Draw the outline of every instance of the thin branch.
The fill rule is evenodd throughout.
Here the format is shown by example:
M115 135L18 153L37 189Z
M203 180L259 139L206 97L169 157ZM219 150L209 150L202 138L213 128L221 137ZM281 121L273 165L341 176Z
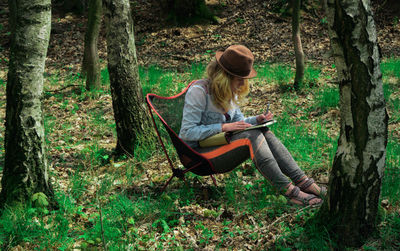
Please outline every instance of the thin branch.
M298 214L303 211L307 209L315 207L312 205L308 205L310 206L303 207L302 209L294 211L293 213L286 213L282 215L276 219L271 223L268 225L264 227L260 228L260 231L267 230L265 231L270 231L270 230L274 225L282 220L282 219L287 217L288 216L292 215L292 217L296 216ZM256 246L259 247L260 247L261 243L260 243Z
M282 219L290 215L293 215L294 216L298 214L306 209L307 209L314 206L312 205L308 205L310 206L303 207L303 208L299 210L294 212L295 213L286 213L279 217L274 221L270 224L263 228L261 229L266 229L270 230L270 228Z

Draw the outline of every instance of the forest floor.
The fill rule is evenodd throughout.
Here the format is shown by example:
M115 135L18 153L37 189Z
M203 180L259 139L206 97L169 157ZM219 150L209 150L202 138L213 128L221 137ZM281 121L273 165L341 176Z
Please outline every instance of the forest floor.
M70 13L62 14L54 10L52 21L52 29L45 74L44 116L51 180L61 209L49 212L34 211L14 212L10 217L2 216L0 222L0 247L16 249L80 249L104 247L105 242L109 248L153 250L216 249L250 250L281 249L336 249L327 233L320 233L307 229L305 222L313 216L317 209L290 207L254 168L250 162L246 162L233 172L217 176L218 187L214 187L209 178L189 175L187 184L174 180L168 188L168 192L161 195L157 192L170 175L168 164L157 143L151 146L139 147L132 158L114 160L111 155L116 142L116 137L106 63L106 44L104 27L99 40L99 52L102 63L102 90L97 93L86 92L80 74L86 18ZM340 114L337 105L338 95L325 18L320 8L311 5L302 14L302 39L307 65L307 88L298 94L288 91L292 83L294 60L291 38L290 18L280 14L276 7L279 1L247 0L206 1L217 14L218 24L205 23L188 26L169 25L157 0L132 0L137 54L144 93L153 92L171 94L176 93L190 81L201 77L206 64L214 55L215 51L237 43L247 45L254 53L259 77L254 80L244 114L253 114L262 110L268 101L280 122L273 130L289 148L300 165L321 184L327 184L329 170L335 152ZM381 207L384 212L379 232L361 250L397 249L400 243L400 205L397 179L400 173L399 145L400 139L400 62L400 28L398 7L378 9L375 5L378 37L384 62L382 66L390 116L387 178L384 183ZM7 1L0 0L0 143L3 157L4 123L6 98L5 94L10 39ZM174 156L171 144L167 144L168 151ZM174 164L180 165L175 155Z

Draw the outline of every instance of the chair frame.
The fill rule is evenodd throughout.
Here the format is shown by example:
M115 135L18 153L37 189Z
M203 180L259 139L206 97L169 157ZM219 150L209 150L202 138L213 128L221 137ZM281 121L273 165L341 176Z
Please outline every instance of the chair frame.
M172 176L168 180L161 190L161 192L164 192L166 188L175 176L176 177L185 181L186 181L184 176L186 172L192 171L196 168L202 167L205 168L200 164L207 163L208 167L214 172L210 175L215 186L217 185L215 178L213 174L216 174L215 170L210 160L187 145L183 140L179 138L175 131L170 128L168 124L162 117L152 103L152 99L155 98L167 100L171 100L177 98L186 93L189 88L196 80L194 80L183 90L179 93L173 96L169 97L165 97L150 93L146 95L146 101L153 123L155 129L160 143L162 147L167 159L172 171ZM154 112L161 121L163 125L169 133L173 133L176 138L180 141L179 143L184 145L188 149L199 158L203 160L204 162L200 162L193 166L184 170L177 168L175 168L168 154L156 123L154 117ZM174 146L174 147L178 154L178 149ZM184 164L181 159L181 163Z

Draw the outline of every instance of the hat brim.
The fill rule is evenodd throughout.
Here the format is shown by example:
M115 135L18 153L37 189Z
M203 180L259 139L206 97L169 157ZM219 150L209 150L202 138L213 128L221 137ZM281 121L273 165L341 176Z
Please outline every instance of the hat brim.
M222 69L231 75L241 78L247 79L254 78L257 74L257 73L253 67L253 65L250 72L247 76L241 76L233 73L225 68L220 62L220 58L224 52L224 51L219 50L218 52L217 50L215 57L218 64Z

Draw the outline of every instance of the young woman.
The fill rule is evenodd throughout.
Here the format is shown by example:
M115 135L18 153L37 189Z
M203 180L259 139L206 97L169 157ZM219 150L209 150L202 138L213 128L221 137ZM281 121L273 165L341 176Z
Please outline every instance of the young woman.
M239 130L262 123L273 118L271 113L245 118L239 108L239 103L249 92L249 86L248 79L256 76L256 72L253 67L254 57L249 49L242 45L232 45L224 51L217 51L215 59L207 67L208 78L195 82L189 89L185 97L182 124L179 136L190 146L210 159L215 169L219 173L228 172L250 157L261 174L266 178L282 193L289 198L292 203L302 205L316 205L322 202L321 197L326 194L326 189L319 186L300 169L286 148L268 128L262 129L247 130L233 135L229 144L223 146L202 148L198 146L198 141L219 133Z

